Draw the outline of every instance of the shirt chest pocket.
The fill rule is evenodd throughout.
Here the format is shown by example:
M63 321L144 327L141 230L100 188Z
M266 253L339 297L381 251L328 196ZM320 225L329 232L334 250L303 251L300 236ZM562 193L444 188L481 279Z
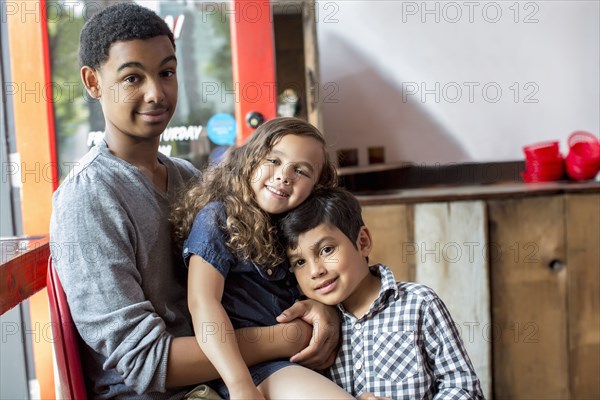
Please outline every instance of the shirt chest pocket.
M418 374L423 368L421 358L418 351L417 340L417 334L413 331L380 331L376 336L374 342L375 359L373 367L375 373L379 379L394 382L399 382Z

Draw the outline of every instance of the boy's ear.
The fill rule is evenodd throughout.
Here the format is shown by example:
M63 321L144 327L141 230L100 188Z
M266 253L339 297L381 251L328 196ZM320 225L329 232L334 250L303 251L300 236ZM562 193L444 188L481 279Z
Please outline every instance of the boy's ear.
M98 71L88 66L83 66L80 71L82 81L88 93L92 98L97 99L101 98L101 92L98 74Z
M372 240L371 235L369 230L366 226L362 226L359 232L357 240L357 246L363 257L368 257L372 249Z

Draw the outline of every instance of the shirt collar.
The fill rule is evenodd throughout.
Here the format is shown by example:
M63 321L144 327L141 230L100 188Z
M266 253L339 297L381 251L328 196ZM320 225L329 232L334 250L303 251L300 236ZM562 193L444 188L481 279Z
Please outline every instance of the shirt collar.
M366 314L362 318L367 318L376 313L387 306L388 300L391 298L398 299L400 293L396 281L392 272L390 269L382 264L377 264L370 267L370 271L375 275L380 277L381 281L381 286L378 297L375 300ZM349 316L350 314L346 312L342 304L338 304L338 308L344 315Z
M374 303L374 307L379 306L377 310L386 305L388 298L392 297L397 300L400 295L399 290L394 276L392 271L386 266L381 264L378 264L370 268L373 271L381 277L381 283L382 283L379 296Z

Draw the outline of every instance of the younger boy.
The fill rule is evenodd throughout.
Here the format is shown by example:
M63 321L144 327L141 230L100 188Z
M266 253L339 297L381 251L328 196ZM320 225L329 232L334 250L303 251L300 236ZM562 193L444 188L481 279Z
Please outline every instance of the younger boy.
M289 212L279 224L292 269L304 294L308 297L329 305L337 304L342 316L342 345L334 364L328 371L329 377L351 394L365 398L371 396L399 399L484 399L480 384L454 323L445 305L432 289L416 283L396 282L392 273L386 266L379 264L369 268L368 257L372 247L371 234L362 221L360 204L353 195L342 188L317 190L299 207Z

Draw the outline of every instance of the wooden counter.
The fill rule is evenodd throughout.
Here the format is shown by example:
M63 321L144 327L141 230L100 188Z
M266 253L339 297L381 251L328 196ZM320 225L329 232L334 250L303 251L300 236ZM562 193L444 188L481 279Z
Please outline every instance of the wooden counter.
M531 183L505 183L485 185L453 186L435 186L424 188L417 188L397 189L355 193L362 205L370 205L435 202L478 200L555 195L570 193L600 193L600 182L565 182Z
M48 236L38 236L34 237L10 238L0 238L0 315L4 313L40 290L46 286L46 279L48 260L50 255L49 240Z

